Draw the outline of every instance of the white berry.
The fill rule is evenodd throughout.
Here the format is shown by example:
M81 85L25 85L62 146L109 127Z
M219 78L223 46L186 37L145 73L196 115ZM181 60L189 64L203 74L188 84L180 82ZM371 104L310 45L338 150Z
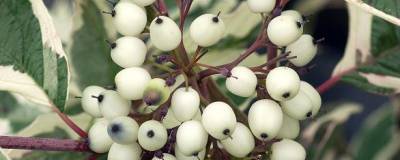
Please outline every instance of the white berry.
M203 14L195 19L190 26L190 35L196 44L202 47L208 47L215 44L216 43L224 36L225 30L225 25L221 18L217 15L209 14Z
M300 22L304 22L305 20L302 14L299 12L295 10L287 10L285 11L284 11L280 14L283 15L289 16L291 17L297 21Z
M119 117L117 117L111 120L108 126L107 130L109 135L112 139L115 142L121 144L129 144L135 142L137 139L139 126L137 122L133 119L129 117L123 116Z
M232 75L226 79L226 88L232 93L239 96L244 97L250 97L255 91L257 84L257 78L254 72L252 72L249 68L242 66L237 66L232 69L231 72Z
M223 102L214 102L210 104L203 110L202 119L202 123L205 129L210 135L219 140L222 140L227 138L232 134L235 129L237 121L234 113L231 107L227 104Z
M242 158L246 156L254 149L255 145L255 141L253 136L251 132L245 125L241 123L237 123L234 131L230 138L221 141L221 143L226 151L232 155L238 158Z
M140 147L136 142L126 145L115 143L111 146L110 151L109 151L107 160L140 160L141 158L142 149Z
M169 108L167 113L165 117L163 118L162 123L167 129L169 129L179 126L181 123L176 117L171 109L172 108Z
M187 121L181 124L178 129L177 131L176 138L176 144L179 149L183 155L189 156L194 155L198 155L206 146L208 138L208 134L207 133L200 122L199 121L191 120L192 121Z
M145 69L138 67L129 67L131 68L126 68L117 73L115 77L115 82L117 89L117 90L123 98L130 100L138 100L143 98L143 93L146 87L147 83L151 80L151 76L150 75Z
M288 67L277 67L270 71L267 76L266 81L266 87L269 94L272 98L278 101L283 101L288 100L292 98L298 93L300 86L300 79L297 73L292 69Z
M317 52L317 46L314 42L314 41L313 37L307 34L303 34L299 39L287 46L286 51L289 52L290 52L289 55L290 57L295 56L297 57L289 60L290 62L296 66L301 67L307 65L315 56Z
M185 155L181 152L177 146L178 145L175 145L174 150L175 155L178 160L204 160L205 156L205 152L206 150L205 148L196 155L198 156L188 155L190 156Z
M98 153L104 153L108 151L113 143L112 139L111 139L107 133L107 131L108 121L104 119L100 119L100 120L94 123L91 127L88 132L89 144L90 149L95 152Z
M171 109L178 120L182 122L190 120L195 116L199 109L200 103L200 97L196 90L192 89L194 88L188 87L186 90L186 87L184 87L177 89L173 94L171 100Z
M159 158L155 156L151 159L153 160L176 160L177 158L176 157L172 155L167 153L163 153L163 157L161 158Z
M126 68L138 66L140 66L144 63L146 55L147 49L145 43L141 40L135 37L127 36L125 36L118 39L117 39L115 43L111 44L112 48L111 53L111 57L114 62L121 67Z
M247 0L247 3L251 11L257 13L267 13L271 12L274 8L276 3L276 0Z
M285 114L283 114L283 121L282 126L278 133L277 138L281 138L294 139L299 135L300 129L300 125L298 120L294 119L289 116Z
M100 105L99 106L101 112L104 117L108 119L112 119L119 116L127 116L129 113L131 109L131 101L122 98L118 92L111 90L106 90L99 95L98 100Z
M136 36L140 34L144 29L146 25L147 21L147 16L145 10L133 3L128 2L124 1L121 1L115 6L114 11L113 17L114 25L119 33L126 36Z
M166 144L168 137L166 128L159 122L154 120L150 120L145 122L139 127L138 137L138 141L140 145L144 149L150 151L154 151L160 149Z
M305 160L306 158L306 152L303 146L297 142L293 140L288 139L284 139L280 141L273 144L271 148L272 153L270 157L271 159L272 160Z
M268 37L272 43L278 46L283 47L281 46L286 46L297 40L301 35L303 32L303 25L302 23L297 21L293 18L290 16L286 15L281 15L272 19L268 26L267 31Z
M316 116L318 113L320 109L322 101L321 97L318 91L312 86L308 83L303 81L301 81L300 88L300 90L304 92L307 95L311 102L313 106L312 109L312 117Z
M101 93L107 89L105 89L99 86L88 86L83 90L81 102L82 107L84 111L92 116L97 118L102 117L102 115L99 108L99 104L97 98L100 94Z
M136 4L143 7L148 6L154 3L156 1L154 0L129 0L132 1Z
M297 95L293 98L287 101L283 101L281 102L282 108L283 111L289 116L295 119L299 120L303 120L307 118L312 116L312 110L313 106L311 101L305 93L301 90L300 90Z
M267 99L263 99L257 101L251 105L248 115L248 118L249 126L254 136L263 141L272 139L273 138L277 135L282 125L283 118L283 114L281 109L279 105L275 101Z
M150 30L150 38L155 47L163 51L169 51L173 50L178 47L181 41L181 36L182 38L181 32L178 26L173 20L168 17L162 16L158 16L151 22L149 30Z

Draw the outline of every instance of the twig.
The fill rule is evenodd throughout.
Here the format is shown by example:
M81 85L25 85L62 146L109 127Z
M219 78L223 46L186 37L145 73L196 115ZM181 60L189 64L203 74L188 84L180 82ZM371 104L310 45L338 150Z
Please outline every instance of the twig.
M398 26L400 26L400 19L394 16L387 14L382 11L375 8L365 3L361 0L344 0L351 5L357 6L359 8L373 15L381 18L389 22Z
M57 113L60 118L77 134L82 138L87 138L88 136L88 134L76 124L66 115L60 111L57 107L53 106L52 105L52 110Z
M343 76L348 74L356 70L356 68L351 68L349 69L348 69L332 77L326 81L317 88L317 91L321 94L325 92L335 85Z
M40 150L53 151L63 151L84 152L91 152L88 146L88 143L83 141L70 140L46 138L42 138L22 137L4 136L0 136L0 148L15 149Z

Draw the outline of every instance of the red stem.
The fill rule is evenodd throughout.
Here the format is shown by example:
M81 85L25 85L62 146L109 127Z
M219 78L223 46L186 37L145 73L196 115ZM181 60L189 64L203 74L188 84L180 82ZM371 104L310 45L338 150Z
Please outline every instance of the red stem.
M163 15L168 16L168 12L167 7L164 0L157 0L156 3L154 3L155 6L161 15Z
M340 81L340 80L343 76L352 72L357 68L352 67L354 68L352 68L345 70L344 71L337 74L326 81L317 88L317 91L321 94L327 91L328 90Z
M40 150L53 151L64 151L85 152L91 152L86 142L73 140L59 139L43 138L21 137L4 136L0 136L0 148L15 149Z
M87 138L88 136L88 134L76 124L66 115L60 111L57 107L52 107L54 112L56 112L63 121L77 134L82 138Z

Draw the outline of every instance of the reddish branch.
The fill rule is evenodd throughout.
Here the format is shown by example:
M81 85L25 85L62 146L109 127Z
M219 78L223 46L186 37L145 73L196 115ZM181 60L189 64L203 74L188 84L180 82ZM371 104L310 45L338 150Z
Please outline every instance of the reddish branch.
M355 71L356 68L351 68L349 69L348 69L332 77L326 81L317 88L317 91L321 94L325 92L331 88L332 87L339 82L342 77L354 71Z
M76 124L66 115L60 111L57 107L52 107L53 111L57 113L59 116L69 127L70 128L77 134L82 138L87 138L88 136L88 134Z
M0 148L15 149L37 150L56 151L63 151L84 152L91 152L89 148L87 143L83 141L69 140L58 139L44 138L20 137L2 136L1 136L0 137Z

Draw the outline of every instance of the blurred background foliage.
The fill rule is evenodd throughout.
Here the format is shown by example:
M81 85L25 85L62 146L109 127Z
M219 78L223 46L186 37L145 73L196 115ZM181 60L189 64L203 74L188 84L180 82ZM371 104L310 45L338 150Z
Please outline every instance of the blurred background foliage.
M376 94L376 90L368 83L363 84L358 75L343 80L350 83L341 83L322 95L323 103L319 116L314 119L302 122L302 133L298 139L308 150L308 159L355 159L359 160L374 159L380 160L387 159L400 159L400 133L399 108L399 97ZM109 48L104 40L115 40L119 36L113 27L110 16L101 13L101 11L109 11L112 7L104 0L44 0L60 36L72 67L71 72L72 81L69 87L69 98L66 104L65 112L82 127L86 129L92 122L92 118L82 112L79 101L75 96L79 96L83 88L89 85L95 85L108 86L113 85L114 74L121 69L114 64L109 56ZM297 9L311 21L306 25L305 32L317 38L325 37L325 41L320 44L318 56L312 62L316 66L310 71L300 77L314 86L318 86L330 77L333 70L339 61L344 55L349 33L349 16L346 4L343 0L291 0L287 9ZM217 65L231 61L250 45L257 35L261 16L251 13L248 9L243 0L195 0L187 21L186 28L196 16L206 12L215 13L222 11L221 15L228 27L227 35L219 44L210 48L210 52L202 59L202 63ZM46 107L32 103L20 96L4 91L0 91L0 134L43 137L70 138L78 138L75 134ZM373 35L372 46L372 54L379 53L399 44L400 36L399 28L375 17L373 24L380 24L372 30L380 33ZM85 159L88 155L80 153L46 152L38 151L30 152L18 150L1 150L13 159L42 160ZM400 3L396 0L370 0L366 2L395 16L400 17ZM228 93L224 85L224 78L216 76L216 81L219 87L241 110L246 112L253 99L241 98ZM265 49L261 49L241 64L253 66L263 63L267 54ZM174 0L166 0L171 17L177 19L179 15ZM196 46L191 41L188 34L184 34L185 45L190 53L194 52ZM146 65L154 74L162 72L152 67L150 60ZM155 50L149 50L149 59L152 55L163 54ZM400 67L400 59L393 59L397 65L397 74ZM358 86L371 93L359 89L353 86ZM6 159L1 153L0 160Z

